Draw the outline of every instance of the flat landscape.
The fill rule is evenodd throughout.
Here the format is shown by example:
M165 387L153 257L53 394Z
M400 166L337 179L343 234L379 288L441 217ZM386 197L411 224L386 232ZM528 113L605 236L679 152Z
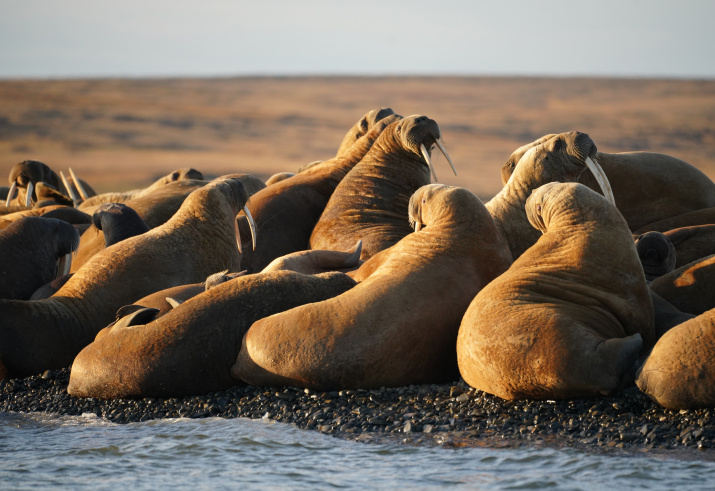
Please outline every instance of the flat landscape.
M303 164L332 157L347 130L368 110L388 106L401 115L424 114L437 121L459 174L455 178L443 157L435 160L439 182L466 187L486 200L501 189L500 169L513 150L545 134L576 130L588 133L602 152L648 151L666 153L688 161L715 180L715 81L588 78L414 77L243 77L231 78L40 80L0 80L0 176L7 176L12 166L25 159L41 160L57 171L71 168L99 192L141 187L179 167L194 167L209 177L236 172L252 173L264 178L281 171L295 171Z

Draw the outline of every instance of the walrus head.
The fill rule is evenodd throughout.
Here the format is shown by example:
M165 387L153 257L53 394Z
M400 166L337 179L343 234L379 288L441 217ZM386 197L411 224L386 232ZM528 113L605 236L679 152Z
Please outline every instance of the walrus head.
M359 139L370 131L373 126L379 121L391 115L395 114L391 108L385 107L378 109L374 109L363 115L357 123L350 128L343 139L338 149L336 156L340 156L347 152L352 145ZM312 164L308 164L298 171L300 172L307 169Z
M604 195L615 207L615 199L609 182L604 171L597 162L596 157L598 152L595 144L587 134L575 131L554 135L547 139L548 135L536 141L523 155L513 170L521 164L542 171L535 174L546 173L550 176L551 180L563 182L576 182L581 174L588 168L596 179ZM502 168L502 180L506 175L513 176L514 172L508 173L507 163Z
M431 151L435 145L443 154L449 163L456 176L456 170L445 148L441 141L441 135L440 128L434 120L422 115L413 115L405 118L398 122L395 131L399 137L404 148L423 156L431 172L433 179L437 182L437 177L431 162Z
M674 270L676 262L676 251L674 245L667 236L659 232L651 231L636 238L636 248L647 280L651 281Z

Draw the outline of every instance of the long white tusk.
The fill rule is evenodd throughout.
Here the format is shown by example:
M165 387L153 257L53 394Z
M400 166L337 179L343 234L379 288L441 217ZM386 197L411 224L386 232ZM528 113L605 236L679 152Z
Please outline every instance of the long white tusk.
M59 258L58 263L56 279L63 276L69 274L71 269L72 259L73 253L68 253Z
M257 240L257 235L256 226L251 214L247 206L244 206L243 210L248 220L251 232L252 238L252 243L253 249L255 252Z
M360 258L362 250L362 240L358 240L358 241L354 247L354 251L352 253L345 262L346 266L350 267L356 265Z
M615 199L610 184L606 175L602 168L598 163L593 161L590 157L586 157L585 161L586 165L592 173L597 181L605 197L616 207Z
M235 235L238 251L238 252L242 254L242 249L241 238L238 224L238 220L237 216L234 220Z
M430 159L429 154L423 143L420 147L424 158L426 161L433 177L435 182L438 182L438 180Z
M443 144L440 140L436 140L435 142L437 146L442 153L445 157L450 165L453 171L455 176L457 176L457 173L454 165L445 148Z
M419 232L421 229L422 225L420 221L418 220L416 220L414 224L414 230L415 232Z
M17 184L14 181L11 185L10 189L7 196L5 206L10 206L10 203L14 196L13 196L17 188Z
M60 171L60 176L67 191L75 206L76 207L78 202L78 198L74 190L69 184L67 180L62 171Z
M33 181L29 181L28 186L26 192L25 206L28 207L32 206L31 205L32 199L32 194L34 190L34 185Z
M80 194L82 200L87 200L89 197L78 178L76 176L72 169L73 168L69 168L69 171L72 178L75 186Z

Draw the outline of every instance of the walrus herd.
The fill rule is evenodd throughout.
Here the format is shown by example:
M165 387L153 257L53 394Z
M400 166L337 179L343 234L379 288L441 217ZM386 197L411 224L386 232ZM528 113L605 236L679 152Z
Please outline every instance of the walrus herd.
M310 163L263 180L241 173L208 180L196 169L177 169L146 188L98 195L69 169L69 178L39 161L27 160L13 167L0 212L0 379L26 376L72 365L68 391L72 396L109 399L198 395L239 385L290 386L319 390L366 389L452 381L461 376L470 386L506 399L564 399L608 395L634 385L662 405L675 410L715 406L715 183L692 165L669 155L640 152L612 154L600 152L587 133L550 133L515 150L501 169L503 190L486 203L465 188L437 184L431 152L441 151L454 171L437 122L423 115L401 116L388 107L369 111L346 133L334 158Z

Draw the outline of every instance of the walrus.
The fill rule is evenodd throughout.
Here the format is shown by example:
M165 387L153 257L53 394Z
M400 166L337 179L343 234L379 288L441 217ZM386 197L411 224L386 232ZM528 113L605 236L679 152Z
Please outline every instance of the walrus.
M231 376L230 369L238 354L244 334L255 321L306 303L318 302L349 290L355 285L354 281L342 273L330 273L310 275L282 271L244 276L220 285L191 298L162 317L140 326L132 322L114 326L80 352L72 364L68 394L79 397L109 398L148 397L177 397L223 390L242 383ZM150 316L154 313L149 309L131 313L132 317ZM141 319L135 323L143 324Z
M631 230L639 234L649 231L664 231L659 228L641 229L647 224L700 209L715 207L715 184L702 172L690 164L675 157L658 153L642 152L609 153L597 152L595 143L583 132L581 139L588 138L594 150L587 155L602 167L611 185L616 205L626 220ZM532 143L539 147L550 148L554 141L560 140L567 144L578 131L547 135ZM583 173L578 181L597 191L602 188L591 173ZM574 162L567 162L559 152L550 151L542 153L542 160L562 160L566 166ZM506 183L516 164L511 158L502 168L502 182Z
M91 225L91 216L73 207L62 205L51 205L38 208L28 208L20 211L16 211L6 214L0 218L0 229L4 229L15 221L25 217L38 217L58 219L73 225L81 232Z
M660 338L638 373L636 383L639 389L659 404L672 410L685 409L710 408L715 407L715 332L715 309L711 309L694 318L674 327Z
M304 251L300 251L277 258L264 268L262 272L281 271L292 271L307 274L315 274L336 271L347 273L358 269L364 261L360 260L363 242L359 241L351 250L345 252L341 251L308 250Z
M565 399L609 394L633 383L634 366L643 348L647 352L655 342L653 305L631 234L623 217L604 197L581 184L553 182L542 186L535 190L526 202L526 212L530 223L543 234L535 244L514 261L510 268L478 293L464 315L457 340L457 356L461 375L470 386L505 399Z
M675 248L676 256L675 269L687 264L698 260L710 255L715 254L715 224L682 227L664 232L662 233L668 238Z
M334 191L346 174L362 159L385 128L400 117L393 114L379 121L343 155L324 162L287 179L273 184L252 196L249 202L250 209L258 231L258 241L254 251L246 249L243 258L243 266L249 274L261 271L273 260L291 253L309 249L309 240L315 225ZM239 228L243 237L248 237L244 221L239 216ZM345 248L317 247L332 250L346 250L359 240L355 239Z
M507 245L481 201L471 192L462 188L434 184L419 188L410 199L408 215L416 230L396 244L370 258L356 271L349 274L359 283L354 288L329 300L305 305L257 321L247 331L231 374L249 384L261 386L293 386L324 390L352 388L371 388L451 381L458 375L454 348L459 324L466 307L479 290L508 268L511 258Z
M363 246L361 259L366 260L382 250L392 246L412 231L405 219L409 197L420 187L430 183L430 172L434 173L430 160L430 148L435 145L447 155L439 141L441 137L440 129L435 121L425 116L413 115L393 123L385 129L364 157L345 177L335 189L310 236L310 249L345 250L361 239Z
M651 289L681 311L697 316L715 307L715 258L714 254L692 262L654 280L650 285Z
M78 206L80 209L91 208L93 213L95 207L102 204L109 203L125 203L130 200L151 194L153 192L170 183L182 180L204 180L203 174L198 170L190 168L177 169L166 175L159 178L147 187L134 189L122 192L112 192L99 194L91 197L85 200Z
M679 228L694 226L715 224L715 206L708 208L703 208L649 223L635 230L633 234L641 234L650 231L656 231L665 232Z
M246 205L247 195L239 179L214 180L191 193L171 219L163 225L143 234L126 239L96 254L65 283L51 298L36 301L0 300L0 362L11 377L21 377L52 369L67 367L81 349L92 341L98 331L109 324L118 308L146 295L168 287L199 282L214 272L223 270L240 271L240 255L237 248L235 232L235 215Z
M649 282L657 278L674 270L676 262L676 251L674 245L667 236L659 232L649 232L635 238L636 249L644 271L646 279Z
M585 133L571 132L556 136L545 141L539 140L518 150L520 157L518 161L509 173L509 178L500 192L485 204L499 228L509 244L514 260L518 257L538 240L541 234L537 229L530 225L525 212L525 204L532 191L545 184L553 181L566 182L576 182L586 169L596 176L604 195L614 202L609 182L603 170L594 159L597 151L591 139Z
M8 227L0 231L0 298L28 300L37 289L59 276L66 274L69 270L72 252L76 251L79 241L79 234L72 225L57 219L37 217L25 217L11 223Z
M8 181L11 185L7 199L6 205L17 204L23 204L27 206L38 200L34 187L37 183L42 182L54 188L67 197L72 197L73 194L81 193L85 198L97 194L88 183L75 177L73 171L70 179L63 179L48 166L41 162L33 160L27 160L17 164L11 169Z
M155 228L167 222L179 209L187 197L196 190L206 185L209 181L199 180L179 180L167 184L151 193L138 198L129 200L124 204L134 210L145 223L151 228ZM73 272L80 268L92 257L106 247L106 240L102 231L92 224L81 236L76 258L73 262ZM98 203L96 206L80 208L84 212L93 212L102 205Z

